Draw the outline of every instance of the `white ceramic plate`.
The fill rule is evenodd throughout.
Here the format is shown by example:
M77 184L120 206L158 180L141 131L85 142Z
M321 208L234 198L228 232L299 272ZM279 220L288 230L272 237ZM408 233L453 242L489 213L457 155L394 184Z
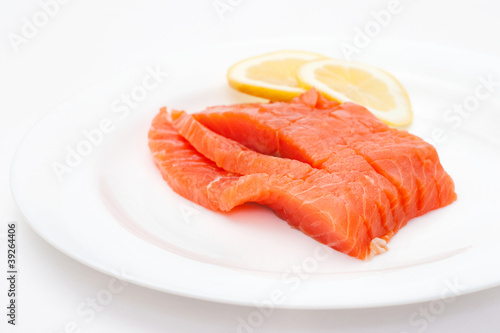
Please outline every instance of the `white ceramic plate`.
M98 270L133 283L163 291L208 300L246 305L265 304L285 308L353 308L383 306L438 299L500 285L500 266L497 261L500 250L500 180L499 89L500 67L497 60L484 55L463 51L399 41L376 41L357 55L356 60L381 67L396 76L407 89L414 107L414 122L408 130L427 139L441 139L436 145L443 165L456 182L457 203L413 220L391 240L389 252L364 263L329 249L289 227L267 208L249 203L227 214L214 213L192 203L174 193L162 179L151 159L147 145L147 132L151 120L161 105L193 111L212 105L258 100L230 89L225 82L225 70L235 61L264 52L282 49L302 49L342 58L340 50L334 40L317 38L305 40L265 41L232 44L176 56L166 56L165 63L144 65L129 73L107 79L90 87L48 113L29 132L20 146L13 162L11 183L14 197L33 229L51 244L68 255ZM169 73L168 77L158 78L159 84L147 77L156 66ZM136 94L127 110L122 94ZM461 113L454 109L454 104L463 105ZM481 81L494 80L490 87ZM54 167L60 167L60 180ZM95 131L101 125L102 136ZM146 83L149 90L139 88Z

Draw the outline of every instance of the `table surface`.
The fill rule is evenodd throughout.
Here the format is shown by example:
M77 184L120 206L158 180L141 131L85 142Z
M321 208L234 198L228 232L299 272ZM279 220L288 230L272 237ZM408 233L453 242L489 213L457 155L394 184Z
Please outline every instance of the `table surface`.
M313 311L277 310L258 328L241 327L241 318L247 318L253 309L248 307L219 304L162 293L129 284L115 294L109 304L93 308L82 314L82 306L90 303L113 279L66 256L42 240L27 224L12 198L9 185L10 162L18 144L33 123L54 106L105 75L127 69L130 58L123 55L132 53L143 58L157 59L168 56L170 50L183 50L237 41L317 35L329 36L348 41L380 12L394 7L399 9L375 38L391 38L420 41L478 51L500 57L500 44L496 33L500 30L498 15L500 3L486 0L466 1L397 0L317 1L212 0L196 1L109 1L27 0L0 2L0 226L0 232L5 234L8 221L16 221L18 226L19 264L17 326L8 325L3 309L0 326L2 332L301 332L492 332L500 326L500 287L458 297L437 314L426 303L374 309ZM7 281L3 277L0 281L0 304L7 304ZM6 258L2 255L0 270L6 272ZM7 242L4 236L0 241L3 254ZM39 27L28 27L33 20L38 20ZM30 38L16 40L23 31ZM41 14L41 2L50 16Z

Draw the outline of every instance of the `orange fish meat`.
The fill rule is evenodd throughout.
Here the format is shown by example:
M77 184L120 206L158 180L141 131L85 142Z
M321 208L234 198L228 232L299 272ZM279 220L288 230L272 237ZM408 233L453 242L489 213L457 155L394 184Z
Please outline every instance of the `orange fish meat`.
M318 241L339 251L360 259L365 259L386 250L386 242L412 218L451 203L456 199L453 181L441 166L435 148L407 132L389 128L364 108L352 103L339 104L325 99L316 91L312 89L288 103L246 104L213 107L194 115L174 111L171 119L164 108L154 120L149 135L151 152L164 178L176 192L208 209L226 211L245 202L257 202L268 206L291 225Z

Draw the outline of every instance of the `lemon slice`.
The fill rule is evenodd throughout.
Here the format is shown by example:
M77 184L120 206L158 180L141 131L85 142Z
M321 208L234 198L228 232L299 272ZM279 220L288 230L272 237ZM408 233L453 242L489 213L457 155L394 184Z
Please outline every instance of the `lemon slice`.
M318 54L300 51L279 51L246 59L237 63L228 69L227 78L230 86L241 92L275 101L289 101L305 91L300 85L297 79L297 71L301 66L310 61L327 58Z
M327 98L343 102L353 102L363 105L377 117L389 125L400 126L408 125L412 120L412 114L411 105L407 93L400 83L391 75L377 68L363 64L331 59L327 59L306 63L298 69L298 76L301 86L308 89L314 87L324 94Z

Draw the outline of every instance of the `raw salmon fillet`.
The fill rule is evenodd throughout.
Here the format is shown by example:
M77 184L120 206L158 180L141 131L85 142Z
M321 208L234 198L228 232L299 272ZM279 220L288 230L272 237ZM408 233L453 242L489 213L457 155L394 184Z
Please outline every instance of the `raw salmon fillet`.
M434 148L419 138L404 131L389 128L364 108L352 103L339 104L325 99L315 90L310 90L289 103L246 104L213 107L194 115L174 111L171 116L164 109L155 117L149 134L150 148L163 177L177 193L209 209L225 211L245 202L256 202L268 206L291 225L318 241L339 251L362 260L386 251L385 243L412 218L453 202L456 198L453 181L443 169Z

